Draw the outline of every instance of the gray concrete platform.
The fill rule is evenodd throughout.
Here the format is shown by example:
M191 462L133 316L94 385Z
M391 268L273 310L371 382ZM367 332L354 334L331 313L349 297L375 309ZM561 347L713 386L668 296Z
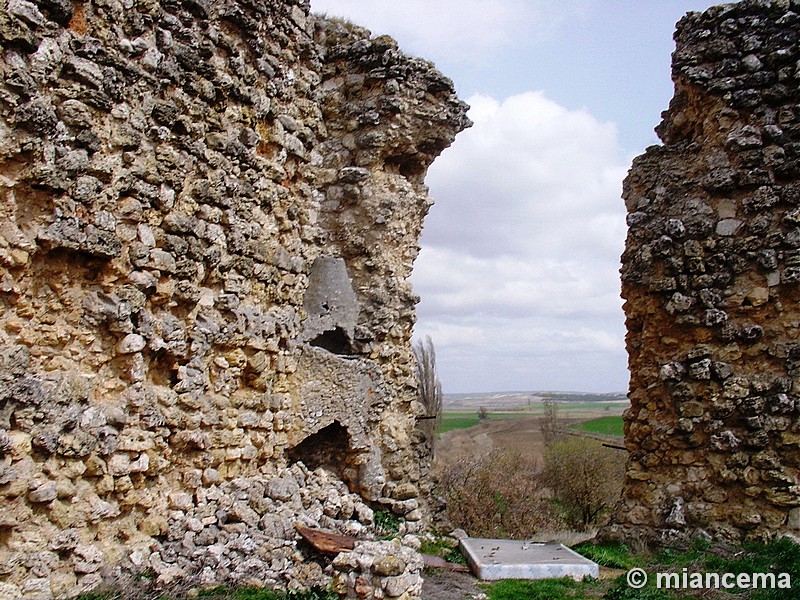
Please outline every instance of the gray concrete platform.
M460 543L471 569L476 576L483 580L518 579L542 579L570 577L579 581L587 576L599 578L599 566L560 543L539 543L522 541L476 538L461 538Z

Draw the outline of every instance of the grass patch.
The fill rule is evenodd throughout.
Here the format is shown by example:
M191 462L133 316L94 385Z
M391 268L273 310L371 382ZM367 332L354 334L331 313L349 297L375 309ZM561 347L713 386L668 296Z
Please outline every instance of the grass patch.
M437 537L432 540L423 539L421 543L420 553L426 554L443 558L449 562L466 566L467 562L465 557L459 549L457 541L447 538Z
M476 412L474 413L458 412L443 412L440 424L437 433L443 433L451 430L460 429L466 429L474 426L480 423Z
M785 538L765 544L751 543L737 549L718 550L721 554L715 553L708 542L700 539L682 548L667 548L655 554L640 554L632 555L626 546L618 543L608 544L583 543L573 547L576 551L602 565L627 570L633 567L642 567L650 577L647 584L643 589L634 589L629 586L625 574L603 585L603 600L679 600L701 598L719 599L736 598L751 600L789 600L798 598L796 589L780 588L780 574L787 573L794 588L800 580L800 546ZM751 575L756 573L775 574L777 589L676 589L657 589L655 573L669 573L682 577L683 573L694 574L715 573L721 575L726 573ZM523 600L530 596L518 595L515 600Z
M303 591L293 591L279 592L257 587L248 587L232 589L225 586L221 586L208 590L204 590L200 592L198 597L207 600L338 600L340 595L328 590L318 589L314 589Z
M750 600L789 600L798 598L796 588L800 579L800 546L788 539L784 538L766 544L752 543L744 545L743 549L728 556L718 556L707 551L705 546L696 544L694 548L687 552L677 552L673 550L664 550L655 557L660 567L665 564L666 570L674 572L686 567L691 572L731 573L736 574L772 573L776 575L787 573L795 589L765 589L755 590L746 597Z
M631 556L629 548L624 544L617 542L605 544L598 544L590 541L581 543L573 547L574 550L583 556L605 567L619 569L628 569L632 568L638 564Z
M374 512L374 523L375 529L379 536L385 539L392 539L398 536L401 522L400 518L389 510L379 510Z
M283 596L279 596L277 592L265 589L249 587L238 589L232 589L225 586L221 586L208 590L203 590L199 593L199 597L208 600L282 600Z
M687 597L685 596L671 593L665 590L657 589L652 582L649 582L646 587L639 589L630 588L624 576L615 580L611 588L607 591L603 597L604 600L679 600Z
M585 598L588 591L598 590L599 584L596 580L588 580L577 582L568 578L562 579L532 581L526 580L504 580L486 587L486 592L490 600L557 600L579 598Z
M624 437L624 424L622 416L606 416L593 419L572 425L571 428L576 430L603 435L615 436L620 437Z

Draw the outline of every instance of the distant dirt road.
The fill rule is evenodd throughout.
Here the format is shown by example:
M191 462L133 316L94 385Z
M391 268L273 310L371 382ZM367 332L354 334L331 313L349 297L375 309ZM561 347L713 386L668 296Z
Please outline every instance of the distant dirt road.
M451 430L442 434L436 445L435 466L451 464L461 458L469 456L475 457L487 455L494 449L524 453L542 459L544 452L544 443L540 428L538 416L525 418L489 419L471 428ZM562 419L561 424L566 427L580 419Z

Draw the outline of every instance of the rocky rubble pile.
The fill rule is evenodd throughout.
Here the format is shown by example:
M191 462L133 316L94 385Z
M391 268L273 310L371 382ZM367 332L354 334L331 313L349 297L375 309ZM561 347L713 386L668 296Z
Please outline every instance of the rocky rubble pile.
M631 381L631 408L626 417L626 441L630 456L623 500L610 534L669 542L695 536L717 540L763 539L780 534L798 535L800 520L800 383L798 367L800 354L800 112L800 2L746 0L686 16L678 25L673 65L675 95L657 131L665 143L636 159L624 186L629 230L622 270Z
M386 533L376 528L373 511L358 495L350 493L338 478L321 468L312 472L300 462L270 478L241 478L202 487L194 497L187 493L171 493L168 499L170 511L149 521L152 539L131 545L113 566L99 545L86 542L85 532L77 528L66 529L57 533L37 555L36 577L29 578L20 586L8 583L0 587L1 598L51 598L48 566L60 560L69 560L78 576L78 589L91 590L103 582L134 582L138 579L153 579L157 585L168 587L178 583L181 589L213 587L222 581L241 586L251 585L301 590L333 587L358 598L386 597L413 597L420 592L422 562L418 552L419 543L412 535L386 542L359 542L354 551L341 553L332 560L307 560L308 551L296 530L297 525L368 539ZM366 579L359 569L370 574Z
M363 542L357 543L353 551L339 554L333 562L333 567L339 572L335 577L333 589L352 598L363 598L368 600L393 599L407 600L421 595L423 580L421 574L423 567L423 559L417 551L419 544L413 537L409 536L402 541L410 545L404 546L400 540Z

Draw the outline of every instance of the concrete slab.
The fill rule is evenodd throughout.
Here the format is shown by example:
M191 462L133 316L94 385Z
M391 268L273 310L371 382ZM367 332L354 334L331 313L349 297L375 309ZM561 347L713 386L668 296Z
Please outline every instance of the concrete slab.
M522 541L476 538L463 538L459 541L473 572L481 580L520 579L542 579L570 577L579 581L587 576L599 578L599 566L560 543L538 543Z

